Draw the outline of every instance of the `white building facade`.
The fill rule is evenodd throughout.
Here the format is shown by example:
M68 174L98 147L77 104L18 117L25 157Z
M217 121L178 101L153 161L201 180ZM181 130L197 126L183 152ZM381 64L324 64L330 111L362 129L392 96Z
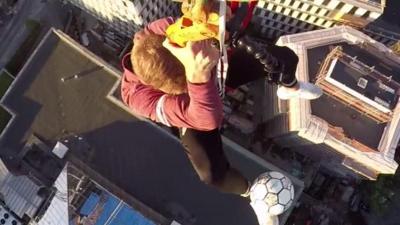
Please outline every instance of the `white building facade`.
M284 119L277 117L271 120L269 134L279 142L289 147L300 149L304 152L312 149L319 153L337 153L338 158L329 156L328 161L333 162L337 160L338 167L335 163L329 164L330 170L337 167L340 172L344 171L341 167L346 168L369 179L375 179L380 174L394 174L398 168L398 164L394 159L396 148L400 138L400 104L396 100L391 110L382 107L384 102L377 99L372 101L359 94L357 87L363 86L360 81L355 89L348 83L342 85L334 80L329 78L330 74L340 74L350 78L352 73L335 72L336 62L331 61L327 64L329 57L336 55L334 46L347 46L351 49L361 49L361 50L353 52L351 61L346 70L360 69L361 81L377 72L385 69L373 67L382 62L388 62L389 67L397 69L400 62L400 58L395 55L392 51L381 43L375 41L361 32L347 26L337 26L332 28L284 36L279 39L277 44L291 48L299 57L299 62L296 74L298 80L306 82L314 82L323 89L324 95L319 99L311 101L302 99L292 99L287 102L280 100L280 110L285 115ZM381 131L367 137L375 137L377 141L374 147L367 147L365 136L368 134L364 131L372 131L361 115L367 116L372 124L380 124L384 127ZM392 74L378 75L380 87L377 92L396 91L400 85L394 80L389 80L396 88L392 90L383 84ZM374 55L382 61L374 59L370 61L366 60L365 53L362 49L370 49L368 54ZM327 108L331 101L334 109L320 114L318 108ZM349 121L339 122L335 119L335 115L340 118L357 115ZM320 55L314 50L326 45L329 50ZM335 60L346 55L341 52ZM347 112L343 109L352 109L352 113ZM359 126L359 130L348 129ZM313 67L319 69L316 74ZM321 101L322 105L318 105L316 101ZM325 85L330 82L335 85ZM330 65L329 69L324 65ZM364 70L368 65L372 66ZM325 84L321 84L323 79Z
M66 0L64 1L69 2L87 12L125 36L130 37L144 25L156 19L168 16L174 16L178 14L179 10L179 5L169 0Z
M254 16L253 20L260 28L260 32L266 37L275 39L282 35L303 32L323 28L328 28L342 24L349 25L363 30L363 32L388 46L393 45L396 41L400 39L400 34L383 29L379 27L365 27L370 23L380 17L386 4L384 0L267 0L260 0L254 12ZM71 3L94 16L126 37L130 37L144 25L156 19L168 16L177 16L180 12L180 5L171 0L63 0Z
M378 28L365 27L370 23L380 17L383 12L385 5L385 1L375 0L268 0L270 1L263 0L258 2L257 8L254 12L254 19L261 27L261 31L266 37L275 39L282 35L303 32L323 28L329 28L338 25L347 25L361 29L370 36L386 45L391 45L400 38L399 34Z

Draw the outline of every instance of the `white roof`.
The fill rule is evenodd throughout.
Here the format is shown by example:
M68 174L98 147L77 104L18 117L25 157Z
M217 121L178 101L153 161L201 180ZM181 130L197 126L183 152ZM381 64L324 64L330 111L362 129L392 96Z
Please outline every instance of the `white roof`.
M33 182L29 177L25 176L15 176L9 172L1 159L0 160L0 192L4 197L4 201L8 208L21 218L25 214L32 218L36 213L38 209L43 201L43 198L38 196L37 194L40 188L40 186Z
M15 176L10 173L5 179L0 189L0 191L4 196L4 200L7 206L17 215L21 218L25 214L32 218L36 213L44 199L38 196L37 194L40 188L40 187L31 180L26 176Z
M65 167L55 182L53 186L55 187L57 191L50 204L47 210L38 223L38 225L69 225L68 216L68 208L67 193L68 189L67 184L67 171L66 167Z
M3 182L6 177L10 172L9 171L1 159L0 160L0 186L1 186Z
M68 152L69 148L62 143L61 142L57 142L55 146L52 151L55 155L61 159L64 158L65 154Z

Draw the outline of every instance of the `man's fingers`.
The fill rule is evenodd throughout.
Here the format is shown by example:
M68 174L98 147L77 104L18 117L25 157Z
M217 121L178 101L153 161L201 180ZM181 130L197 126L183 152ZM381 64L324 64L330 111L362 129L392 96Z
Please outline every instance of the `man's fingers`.
M195 42L188 41L186 45L184 46L186 47L181 47L175 44L171 43L168 39L167 37L162 44L163 46L169 50L174 52L183 51L183 49L189 49L193 48L193 46Z

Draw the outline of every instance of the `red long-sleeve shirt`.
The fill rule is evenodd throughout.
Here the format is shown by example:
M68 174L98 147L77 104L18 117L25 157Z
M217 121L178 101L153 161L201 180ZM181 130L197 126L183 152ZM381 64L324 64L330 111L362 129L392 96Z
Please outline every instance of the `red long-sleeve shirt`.
M199 130L211 130L219 127L223 118L222 103L218 94L218 90L213 77L207 83L201 84L193 84L187 81L187 87L188 93L177 95L169 95L148 85L144 85L136 75L131 67L129 54L123 58L122 64L124 71L122 79L121 90L122 99L136 114L164 124L168 126L192 128ZM143 31L136 33L134 38L139 38L144 34L152 34L164 35L167 27L174 22L172 18L168 17L153 22L146 26Z

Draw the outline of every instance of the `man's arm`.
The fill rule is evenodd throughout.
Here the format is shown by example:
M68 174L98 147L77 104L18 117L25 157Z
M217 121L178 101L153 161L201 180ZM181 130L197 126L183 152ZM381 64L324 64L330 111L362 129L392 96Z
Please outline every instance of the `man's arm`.
M212 80L203 84L194 84L188 83L188 94L174 95L168 95L161 91L156 90L149 86L142 84L135 79L135 77L124 74L121 92L123 101L137 114L169 126L193 128L199 130L212 130L219 127L223 119L222 104L216 86Z
M180 96L167 96L164 103L165 115L165 119L168 121L172 121L171 125L173 126L193 128L199 130L212 130L217 128L221 125L223 117L222 104L221 100L218 94L218 90L212 79L206 83L202 84L194 84L188 83L188 93Z
M171 104L172 101L167 101L164 107L166 109L165 118L167 122L169 118L174 119L179 119L179 115L175 114L178 112L186 116L185 117L186 122L196 124L195 129L204 130L211 130L219 127L222 121L223 115L222 106L222 102L219 96L217 87L213 78L212 72L219 59L219 54L218 49L212 47L210 40L195 42L188 42L185 47L179 47L165 40L163 46L169 50L184 66L187 82L189 101L184 107L179 107L179 104ZM178 109L182 110L182 112L176 111ZM168 110L172 108L176 110Z

